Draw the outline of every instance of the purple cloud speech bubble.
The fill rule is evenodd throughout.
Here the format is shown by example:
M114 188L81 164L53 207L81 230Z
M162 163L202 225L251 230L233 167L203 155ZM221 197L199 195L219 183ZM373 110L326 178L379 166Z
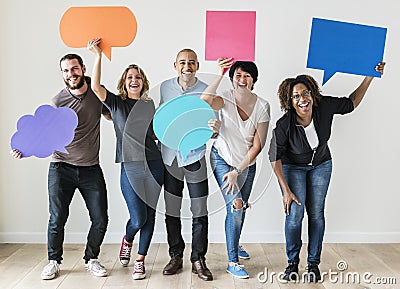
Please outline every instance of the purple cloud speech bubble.
M51 155L56 150L67 153L64 147L72 142L78 122L78 117L74 110L66 107L55 108L49 105L42 105L37 108L34 115L24 115L18 120L17 127L17 132L15 132L11 139L11 148L20 151L23 157L35 156L39 158L45 158Z

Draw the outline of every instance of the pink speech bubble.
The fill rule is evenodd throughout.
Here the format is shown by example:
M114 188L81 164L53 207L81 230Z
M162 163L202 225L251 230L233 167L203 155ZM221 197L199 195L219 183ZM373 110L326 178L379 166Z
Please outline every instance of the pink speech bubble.
M236 60L249 61L255 61L255 41L256 19L256 11L206 11L206 31L205 54L205 60L215 60L221 57L232 57Z

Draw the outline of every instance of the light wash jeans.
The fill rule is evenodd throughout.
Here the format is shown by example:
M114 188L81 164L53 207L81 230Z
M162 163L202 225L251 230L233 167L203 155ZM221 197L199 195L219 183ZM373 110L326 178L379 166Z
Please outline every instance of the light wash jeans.
M154 231L156 207L163 182L164 174L164 168L162 160L151 160L149 161L141 161L125 162L121 163L121 190L123 195L129 212L130 218L127 222L126 227L126 241L133 242L136 233L140 231L138 254L143 255L147 254Z
M286 249L289 264L299 264L299 256L302 243L301 237L302 229L302 223L304 215L304 210L306 210L308 215L308 264L313 263L319 264L325 228L325 219L324 215L325 201L332 171L332 160L328 160L317 166L303 166L286 164L282 165L285 178L291 190L301 202L301 207L293 201L290 208L290 214L286 216L285 223Z
M226 204L225 232L226 238L226 243L228 255L228 262L232 262L236 263L239 261L238 256L238 249L239 241L245 217L245 211L250 195L256 171L256 165L254 164L247 168L240 174L238 175L237 182L240 190L232 194L226 194L226 189L221 190L223 196ZM210 160L214 175L221 189L224 183L222 179L225 174L232 170L232 167L226 163L224 159L219 155L217 149L213 147ZM239 209L233 208L233 203L235 199L242 199L243 203L243 207Z

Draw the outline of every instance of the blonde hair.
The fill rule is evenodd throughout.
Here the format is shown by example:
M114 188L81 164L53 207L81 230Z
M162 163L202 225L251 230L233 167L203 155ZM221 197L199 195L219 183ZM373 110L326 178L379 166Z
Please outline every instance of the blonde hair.
M143 79L143 87L141 91L140 92L140 99L147 101L152 99L148 96L148 95L150 84L146 75L143 70L138 65L134 64L130 64L124 71L119 81L117 86L118 92L118 96L123 100L127 99L128 93L125 84L128 72L131 69L136 69L142 77Z

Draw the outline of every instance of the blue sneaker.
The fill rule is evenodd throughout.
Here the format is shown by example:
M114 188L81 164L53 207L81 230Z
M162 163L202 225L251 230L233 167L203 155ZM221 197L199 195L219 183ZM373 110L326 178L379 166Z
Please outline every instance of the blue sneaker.
M239 245L238 248L238 257L241 259L249 259L250 257L250 256L245 250L243 247L244 246Z
M248 273L247 272L242 266L237 263L233 263L235 264L232 266L228 265L226 271L232 275L237 278L244 279L249 277Z

